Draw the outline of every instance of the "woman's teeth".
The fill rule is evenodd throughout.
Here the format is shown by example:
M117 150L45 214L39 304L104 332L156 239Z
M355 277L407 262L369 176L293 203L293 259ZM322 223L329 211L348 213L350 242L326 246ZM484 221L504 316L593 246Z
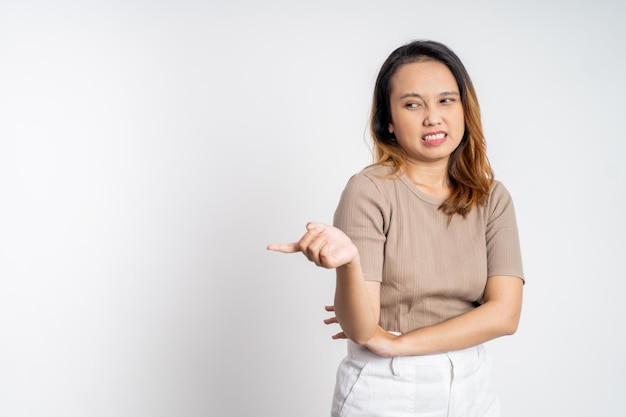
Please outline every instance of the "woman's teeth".
M445 138L446 134L444 133L436 133L438 134L424 135L422 139L426 141L429 141L440 140L444 138Z

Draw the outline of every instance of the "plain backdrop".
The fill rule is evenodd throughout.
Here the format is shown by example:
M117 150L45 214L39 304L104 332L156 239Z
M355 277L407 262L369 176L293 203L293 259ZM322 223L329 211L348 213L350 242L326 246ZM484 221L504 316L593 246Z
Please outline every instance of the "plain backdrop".
M434 39L448 44L466 64L479 95L490 157L497 176L514 196L527 278L523 314L518 334L487 343L496 361L503 416L626 416L626 325L625 121L626 3L619 1L276 1L0 1L0 417L328 416L337 364L345 352L344 342L330 340L337 329L323 325L324 305L332 303L335 272L316 268L301 256L269 253L266 244L298 240L308 220L329 222L347 178L372 161L367 126L373 82L380 65L393 49L413 39Z

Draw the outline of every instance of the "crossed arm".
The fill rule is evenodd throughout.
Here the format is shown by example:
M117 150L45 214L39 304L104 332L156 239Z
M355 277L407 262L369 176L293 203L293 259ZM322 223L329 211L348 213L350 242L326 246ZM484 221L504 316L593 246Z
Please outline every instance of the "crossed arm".
M301 252L310 260L319 266L336 269L337 277L334 305L326 310L335 312L336 317L325 320L326 324L339 323L343 330L333 338L348 338L357 343L365 346L380 356L402 356L431 354L461 349L477 345L498 337L512 334L516 331L520 316L522 300L522 280L516 277L506 276L492 276L487 279L482 305L466 313L441 323L419 329L397 336L387 332L378 325L380 310L380 283L364 280L358 252L351 240L337 228L317 223L309 223L305 235L296 243L268 245L268 249L285 253Z

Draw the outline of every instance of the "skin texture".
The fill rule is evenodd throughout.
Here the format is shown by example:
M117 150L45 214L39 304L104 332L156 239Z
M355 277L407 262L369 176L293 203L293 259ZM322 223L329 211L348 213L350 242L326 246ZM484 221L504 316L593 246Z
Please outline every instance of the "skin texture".
M348 338L381 356L389 357L438 353L474 346L501 336L513 334L517 329L521 311L523 281L513 276L492 276L488 278L484 294L484 303L471 311L446 321L398 336L388 333L378 325L380 313L380 282L364 281L357 248L343 232L331 226L318 223L309 223L305 234L298 242L269 245L267 249L285 253L301 252L311 261L324 268L335 268L337 273L334 306L326 306L327 311L334 312L335 316L325 320L325 324L339 324L342 330L332 337L336 339ZM444 64L436 61L423 61L402 65L393 77L390 98L392 120L388 128L407 155L406 174L422 191L438 198L446 198L450 192L447 180L447 166L450 155L460 143L464 133L464 116L457 84L452 74Z

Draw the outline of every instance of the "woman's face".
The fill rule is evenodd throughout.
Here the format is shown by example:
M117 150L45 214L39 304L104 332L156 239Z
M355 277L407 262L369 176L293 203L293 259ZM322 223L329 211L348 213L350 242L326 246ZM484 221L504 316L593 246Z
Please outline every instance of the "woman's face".
M397 142L406 153L409 163L424 163L447 162L450 155L460 144L465 130L464 115L459 88L453 75L447 66L438 61L424 61L402 65L396 72L391 80L390 104L392 120L388 127L389 131L395 135Z

